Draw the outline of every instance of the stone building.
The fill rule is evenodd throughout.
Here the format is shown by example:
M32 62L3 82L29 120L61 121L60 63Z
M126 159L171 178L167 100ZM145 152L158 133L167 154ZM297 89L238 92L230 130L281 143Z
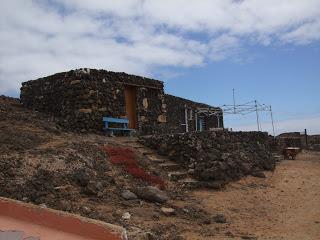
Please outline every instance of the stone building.
M200 131L209 130L215 128L223 128L223 121L222 110L219 108L213 107L206 104L196 102L186 99L167 94L165 94L165 102L167 106L167 112L170 114L167 114L167 128L168 132L175 133L181 133L189 131Z
M66 72L58 73L50 76L22 83L20 99L24 106L42 112L49 114L59 122L59 124L68 129L83 131L87 130L94 131L101 131L103 127L102 117L106 116L118 118L125 117L129 119L129 127L135 129L140 134L166 133L169 132L185 132L185 126L185 115L182 115L186 105L189 110L189 126L190 131L197 130L191 119L195 120L194 116L197 103L169 95L164 95L163 82L156 80L124 73L117 73L104 70L86 69L79 69ZM210 117L206 120L208 127L217 127L215 115L210 122ZM200 103L201 106L208 106Z

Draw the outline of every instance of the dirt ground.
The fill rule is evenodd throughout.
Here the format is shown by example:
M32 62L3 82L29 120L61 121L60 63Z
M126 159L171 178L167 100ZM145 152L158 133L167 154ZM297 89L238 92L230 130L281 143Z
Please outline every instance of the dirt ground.
M267 178L263 179L259 179L249 176L237 182L229 184L223 191L209 192L211 191L197 191L192 194L198 199L201 199L201 203L206 211L212 210L220 212L225 215L228 220L224 234L217 234L213 237L209 237L197 236L191 233L186 233L187 239L191 240L200 239L235 239L239 238L250 239L272 239L276 240L280 239L297 240L315 240L320 239L320 153L312 152L306 152L299 154L296 160L286 160L279 163L273 173L266 173Z

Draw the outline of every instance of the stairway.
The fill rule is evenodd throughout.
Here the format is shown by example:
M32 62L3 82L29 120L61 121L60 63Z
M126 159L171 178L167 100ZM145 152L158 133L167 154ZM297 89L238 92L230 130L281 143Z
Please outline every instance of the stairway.
M199 182L192 177L186 170L182 168L182 166L170 160L166 157L158 155L154 150L150 149L139 143L137 138L120 138L114 139L118 143L125 147L129 147L134 149L137 153L145 156L152 164L152 170L157 171L160 169L167 174L167 180L173 182L182 186L186 188L194 188L198 186Z

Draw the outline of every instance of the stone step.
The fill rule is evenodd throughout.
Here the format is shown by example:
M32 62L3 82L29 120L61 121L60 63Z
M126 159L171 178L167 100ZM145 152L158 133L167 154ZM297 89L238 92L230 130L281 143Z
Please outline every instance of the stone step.
M118 139L118 140L123 142L124 143L138 143L138 140L134 138L128 138L124 139Z
M145 147L140 145L129 145L132 147L138 149L145 149Z
M147 151L149 150L145 151L141 151L142 154L145 155L151 155L156 154L152 151Z
M165 163L166 160L164 159L156 158L150 159L149 157L150 162L157 164L161 164Z
M176 171L180 169L182 167L178 164L174 163L163 163L159 165L163 170L168 171Z
M144 147L142 146L137 146L139 145L135 146L130 146L130 147L135 149L136 150L141 152L142 150L143 152L146 151Z
M146 157L151 161L149 162L160 164L166 162L166 159L160 158L156 156L152 155L150 155Z
M169 172L168 174L168 178L169 176L170 180L175 181L177 181L188 177L188 173L186 172L175 171L173 172Z
M177 181L184 186L182 187L192 188L196 188L200 186L200 182L197 180L193 178L187 178Z

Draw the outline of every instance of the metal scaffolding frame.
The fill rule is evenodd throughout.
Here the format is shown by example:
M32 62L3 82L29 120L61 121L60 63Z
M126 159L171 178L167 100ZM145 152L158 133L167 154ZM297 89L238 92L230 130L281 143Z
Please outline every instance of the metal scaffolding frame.
M275 137L275 130L273 114L272 107L271 105L261 104L256 100L251 101L243 104L236 104L235 97L235 91L233 88L233 105L222 105L221 108L223 110L223 114L226 115L231 114L246 115L251 113L255 113L256 115L257 129L258 131L262 131L260 120L259 112L270 112L270 116L272 125L273 134Z
M253 113L256 113L257 130L262 132L259 113L262 112L270 112L270 116L272 125L273 134L275 137L275 130L273 114L272 107L271 105L261 104L256 100L251 101L243 104L236 104L235 97L235 93L233 88L233 104L229 105L223 105L219 107L203 107L195 109L195 121L196 131L198 131L198 121L199 115L204 116L211 116L213 115L217 117L218 127L219 128L221 127L220 118L226 115L245 115ZM185 104L185 123L183 124L186 128L186 132L190 131L189 130L188 117L188 108Z

